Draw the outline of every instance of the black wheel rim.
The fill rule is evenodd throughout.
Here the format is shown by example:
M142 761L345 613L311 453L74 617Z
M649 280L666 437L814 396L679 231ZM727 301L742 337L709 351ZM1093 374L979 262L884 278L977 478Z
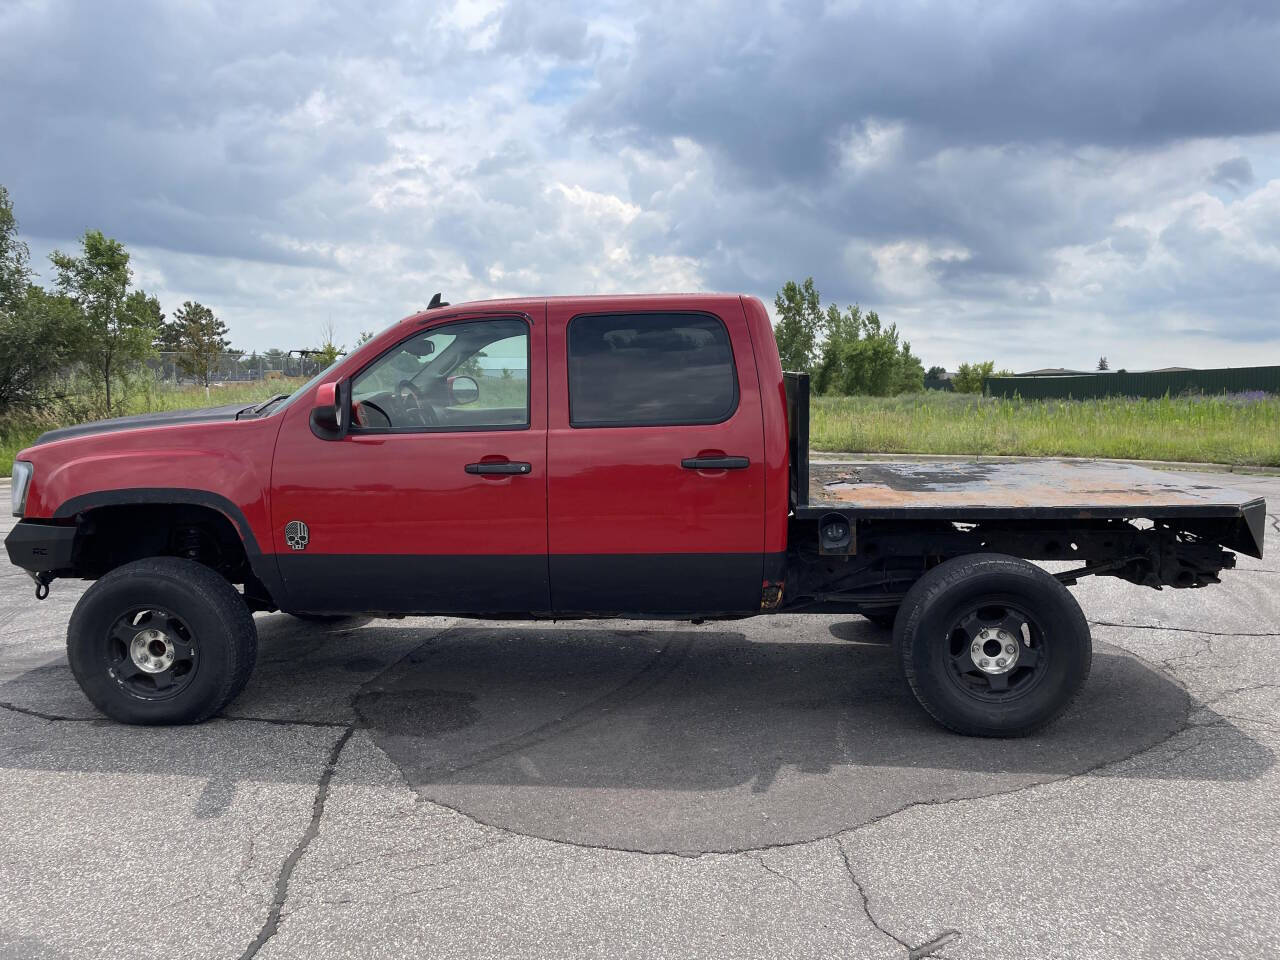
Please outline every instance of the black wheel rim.
M108 672L122 689L135 698L154 701L171 699L178 696L190 685L197 671L197 650L194 636L183 619L171 612L156 608L132 608L117 618L107 632L105 647L105 659Z
M1045 632L1037 619L1017 603L1006 599L993 597L966 604L953 616L946 647L949 679L967 695L986 702L1003 703L1026 696L1044 678L1049 662L1049 651L1045 643Z

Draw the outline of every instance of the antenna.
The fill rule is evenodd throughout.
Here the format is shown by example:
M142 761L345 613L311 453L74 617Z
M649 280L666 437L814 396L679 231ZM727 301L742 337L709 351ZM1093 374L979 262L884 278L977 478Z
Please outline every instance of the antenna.
M427 306L428 311L429 310L451 305L447 302L442 301L440 292L436 292Z

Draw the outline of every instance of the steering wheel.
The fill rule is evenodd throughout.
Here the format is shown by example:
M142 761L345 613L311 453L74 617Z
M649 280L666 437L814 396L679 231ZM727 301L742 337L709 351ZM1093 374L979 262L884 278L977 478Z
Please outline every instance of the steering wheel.
M407 414L416 413L426 426L438 426L439 420L434 408L429 401L424 399L417 387L409 379L403 379L397 384L394 395Z

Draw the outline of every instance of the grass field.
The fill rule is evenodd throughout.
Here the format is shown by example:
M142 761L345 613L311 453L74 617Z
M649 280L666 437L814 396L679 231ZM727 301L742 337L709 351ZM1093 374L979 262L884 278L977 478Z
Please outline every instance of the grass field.
M1280 466L1280 397L1257 394L1215 397L1025 401L931 392L892 398L822 397L813 399L811 414L811 446L816 450L882 453L963 454L1092 457L1206 462Z
M1025 401L932 392L891 398L845 397L815 397L811 412L811 445L815 450L869 453L892 453L1069 456L1214 462L1247 465L1280 466L1280 397L1260 395L1071 401ZM207 401L203 388L157 389L132 400L130 414L238 402L248 403L297 388L298 381L274 381L213 388ZM55 416L25 414L0 420L0 476L8 476L14 455L44 431L66 423Z

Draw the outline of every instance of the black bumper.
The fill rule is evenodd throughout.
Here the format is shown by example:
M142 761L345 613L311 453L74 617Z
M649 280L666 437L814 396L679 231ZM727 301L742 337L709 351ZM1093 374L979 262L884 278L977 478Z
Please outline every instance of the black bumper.
M17 523L6 538L5 543L10 561L15 565L34 573L54 572L71 568L74 543L77 530L75 526L47 524L24 520Z

